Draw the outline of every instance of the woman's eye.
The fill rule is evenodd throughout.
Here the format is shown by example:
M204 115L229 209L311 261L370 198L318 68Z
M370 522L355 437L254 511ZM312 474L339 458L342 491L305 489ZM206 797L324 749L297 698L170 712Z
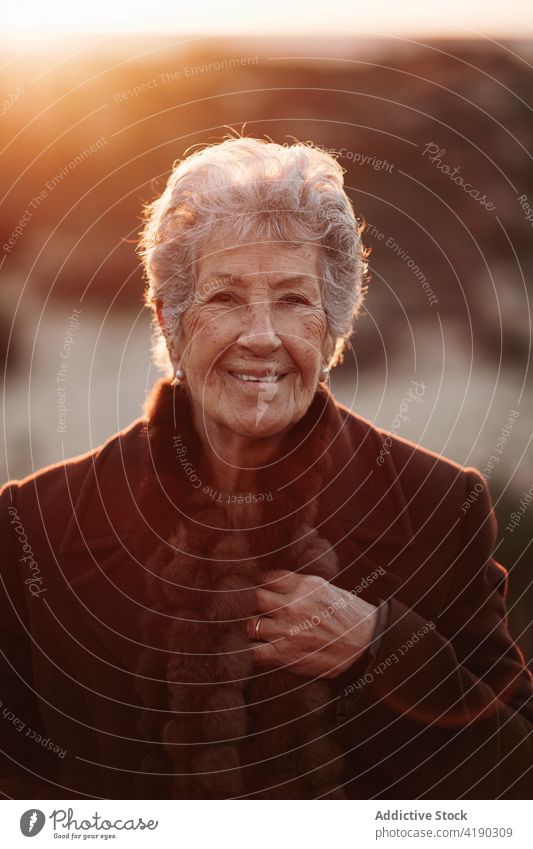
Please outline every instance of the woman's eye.
M283 303L293 304L300 305L307 305L308 303L307 299L301 295L295 294L290 294L283 298Z
M230 303L234 300L234 296L228 292L219 292L214 294L213 294L209 300L209 302L226 303Z

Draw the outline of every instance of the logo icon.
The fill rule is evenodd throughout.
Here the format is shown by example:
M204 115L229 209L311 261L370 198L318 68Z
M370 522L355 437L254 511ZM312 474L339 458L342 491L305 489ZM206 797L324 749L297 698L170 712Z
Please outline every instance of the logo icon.
M266 381L261 383L257 400L256 424L257 426L268 409L269 406L279 391L279 387L275 379L275 368L273 367L267 371ZM268 380L272 377L272 381Z
M43 812L38 809L29 809L23 813L20 819L20 828L23 835L29 837L33 837L41 831L45 823L46 818Z

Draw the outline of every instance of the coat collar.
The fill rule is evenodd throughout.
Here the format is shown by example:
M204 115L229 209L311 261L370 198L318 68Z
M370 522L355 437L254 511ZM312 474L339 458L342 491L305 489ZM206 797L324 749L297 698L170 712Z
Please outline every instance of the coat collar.
M330 431L327 449L333 470L319 499L320 508L316 523L323 533L334 524L345 529L345 533L364 550L368 545L400 550L412 543L413 533L407 505L397 470L390 453L382 451L382 437L372 424L335 400L329 390L320 387L302 423L302 430L320 428L320 417L327 413ZM154 459L149 437L149 423L161 410L164 400L168 401L171 387L167 380L160 380L149 397L145 409L145 415L111 438L102 448L88 455L89 463L86 475L78 492L72 499L72 512L59 551L62 556L86 556L129 547L146 523L139 507L139 494L144 483L154 475ZM186 426L189 438L195 434L190 422L176 421L172 409L173 425L169 427L168 440L171 444L175 431L182 432ZM183 399L178 406L181 413L188 411ZM166 416L161 421L170 423L167 403ZM195 444L191 449L194 456L198 448ZM383 461L381 465L377 462L379 455Z

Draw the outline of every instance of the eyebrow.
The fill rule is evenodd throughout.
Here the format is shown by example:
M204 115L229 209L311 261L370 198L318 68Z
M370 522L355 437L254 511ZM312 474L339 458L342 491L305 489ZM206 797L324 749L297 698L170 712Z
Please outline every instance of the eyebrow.
M292 285L303 282L312 282L314 278L310 275L297 274L290 277L285 278L281 281L277 281L274 285L277 287L282 287ZM240 276L225 272L213 272L207 276L206 282L214 278L224 278L232 283L240 284L247 283L249 279L240 277Z

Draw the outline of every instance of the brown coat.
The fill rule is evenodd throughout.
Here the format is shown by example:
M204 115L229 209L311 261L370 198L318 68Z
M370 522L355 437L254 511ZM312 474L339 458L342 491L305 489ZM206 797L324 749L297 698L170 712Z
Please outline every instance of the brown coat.
M327 450L334 473L332 483L320 496L316 527L334 548L340 568L332 582L374 603L388 600L387 619L375 659L365 657L335 681L338 695L331 721L331 736L344 752L342 787L347 798L529 798L531 793L532 737L531 678L506 628L504 602L507 573L491 558L496 529L487 488L482 476L380 430L327 396L328 415L338 426ZM0 706L3 756L0 760L0 790L12 798L137 798L135 775L152 746L139 739L140 705L136 683L143 609L148 605L143 565L146 561L146 516L139 510L140 494L155 474L143 417L93 451L7 484L0 492L2 549ZM312 404L307 419L311 422L317 406Z

